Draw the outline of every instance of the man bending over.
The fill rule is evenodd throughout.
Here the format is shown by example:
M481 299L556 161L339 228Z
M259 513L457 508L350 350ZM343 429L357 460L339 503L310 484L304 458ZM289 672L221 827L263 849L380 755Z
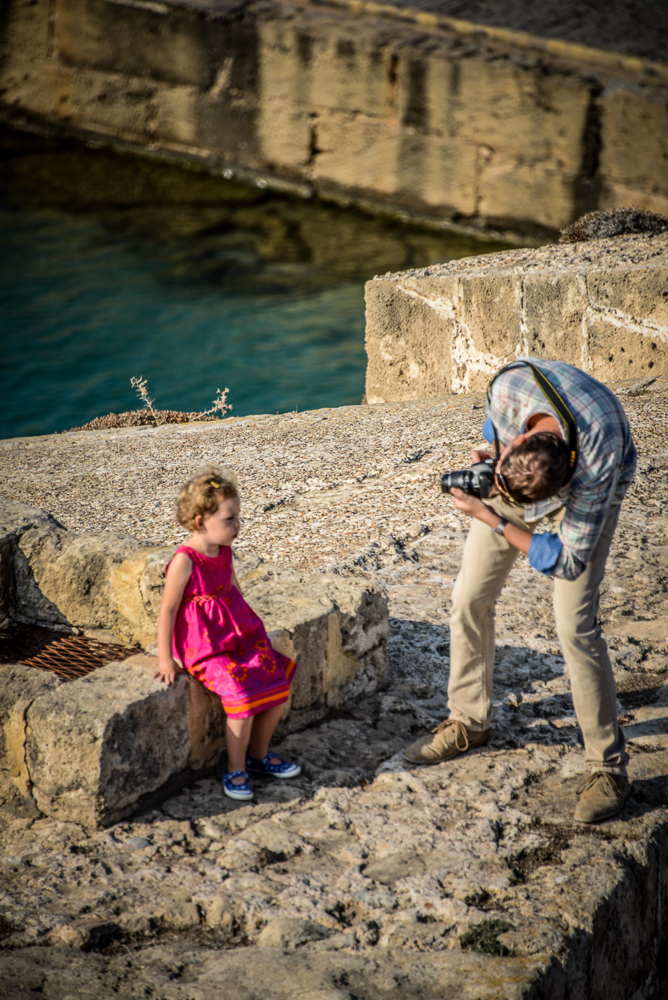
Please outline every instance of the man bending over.
M491 495L485 501L455 488L451 490L457 509L473 517L452 599L450 655L449 718L432 733L422 737L404 752L404 758L414 764L435 764L488 743L491 717L495 603L520 550L538 572L554 578L554 606L557 630L569 672L576 714L583 736L591 775L577 789L576 821L597 822L620 812L629 789L625 740L617 721L615 684L607 646L597 619L600 587L621 504L634 476L637 456L628 421L617 396L593 378L565 362L528 358L503 367L490 384L483 435L500 449ZM551 522L547 533L533 534L543 516ZM493 456L486 451L473 451L474 463Z

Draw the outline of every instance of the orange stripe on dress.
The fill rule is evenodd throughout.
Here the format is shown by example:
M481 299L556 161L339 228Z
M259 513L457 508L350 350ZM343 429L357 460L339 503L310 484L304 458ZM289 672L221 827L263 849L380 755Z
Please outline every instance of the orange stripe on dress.
M252 701L229 701L225 697L224 706L232 711L247 710L266 704L270 704L289 695L289 687L286 686L274 692L270 695L266 695Z

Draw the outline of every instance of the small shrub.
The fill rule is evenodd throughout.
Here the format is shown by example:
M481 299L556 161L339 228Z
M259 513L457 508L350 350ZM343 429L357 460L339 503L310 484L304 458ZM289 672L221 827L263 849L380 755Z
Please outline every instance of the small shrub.
M510 925L499 919L486 920L479 924L472 927L459 938L462 947L479 953L497 956L508 956L510 953L508 948L498 941L498 935L510 929Z

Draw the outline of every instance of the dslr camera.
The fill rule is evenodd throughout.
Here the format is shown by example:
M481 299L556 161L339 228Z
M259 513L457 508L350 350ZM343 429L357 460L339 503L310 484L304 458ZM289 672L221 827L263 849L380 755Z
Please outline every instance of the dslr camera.
M461 470L445 473L441 478L441 488L444 493L450 493L453 487L458 488L470 495L483 499L489 497L495 485L494 476L497 461L493 459L486 459L472 465L470 469Z

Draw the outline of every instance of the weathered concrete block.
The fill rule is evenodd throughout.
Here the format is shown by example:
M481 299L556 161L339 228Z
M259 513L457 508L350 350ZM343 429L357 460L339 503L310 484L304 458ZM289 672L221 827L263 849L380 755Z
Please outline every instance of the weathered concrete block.
M601 97L601 132L600 175L605 182L632 184L637 188L647 187L668 198L668 95L664 93L654 93L636 85L618 81L609 86Z
M189 677L180 677L172 688L152 680L155 658L139 656L121 663L109 664L76 681L65 684L33 699L26 713L25 757L33 797L40 811L56 818L92 827L108 824L129 813L142 795L157 789L174 773L206 762L205 747L213 761L223 746L224 718L218 699L210 698L210 712L202 712L200 685ZM210 735L218 729L217 736L205 743L207 724ZM191 753L191 734L199 736Z
M311 170L313 178L319 182L366 191L375 190L383 195L395 194L399 186L398 177L401 137L400 129L392 124L362 115L349 115L331 113L319 119L317 123L318 154L313 163Z
M457 139L408 132L403 130L398 150L396 194L404 200L417 199L430 208L439 208L446 215L472 216L476 211L477 197L478 149Z
M206 19L191 10L165 4L132 5L106 0L57 0L55 15L55 38L61 60L69 64L117 73L133 77L149 77L156 80L196 86L205 90L213 83L217 65L225 51L226 25L223 19ZM224 11L224 1L218 6Z
M272 19L260 24L262 88L267 94L310 112L321 113L325 110L355 113L362 110L367 114L381 116L387 112L387 80L392 57L391 43L387 30L375 22L351 21L321 15L288 20Z
M545 67L525 67L510 57L490 59L481 55L477 58L461 60L458 65L456 98L451 107L451 127L457 135L470 142L484 144L502 155L513 158L516 163L549 160L567 172L579 172L582 159L582 143L590 97L591 84L583 77L569 72L547 71Z
M0 665L0 808L5 811L22 813L34 806L32 795L32 783L26 760L26 712L36 697L42 694L52 694L63 682L55 674L35 668L19 665Z
M668 235L653 236L638 235L490 255L375 279L366 286L367 399L372 403L394 401L484 389L494 371L522 353L574 362L603 381L668 372L668 316L665 293L668 282Z
M553 160L526 162L520 162L513 157L495 153L485 160L481 169L479 184L480 196L478 206L481 215L491 221L516 227L535 224L554 230L564 228L576 215L575 188L576 174L565 171Z

